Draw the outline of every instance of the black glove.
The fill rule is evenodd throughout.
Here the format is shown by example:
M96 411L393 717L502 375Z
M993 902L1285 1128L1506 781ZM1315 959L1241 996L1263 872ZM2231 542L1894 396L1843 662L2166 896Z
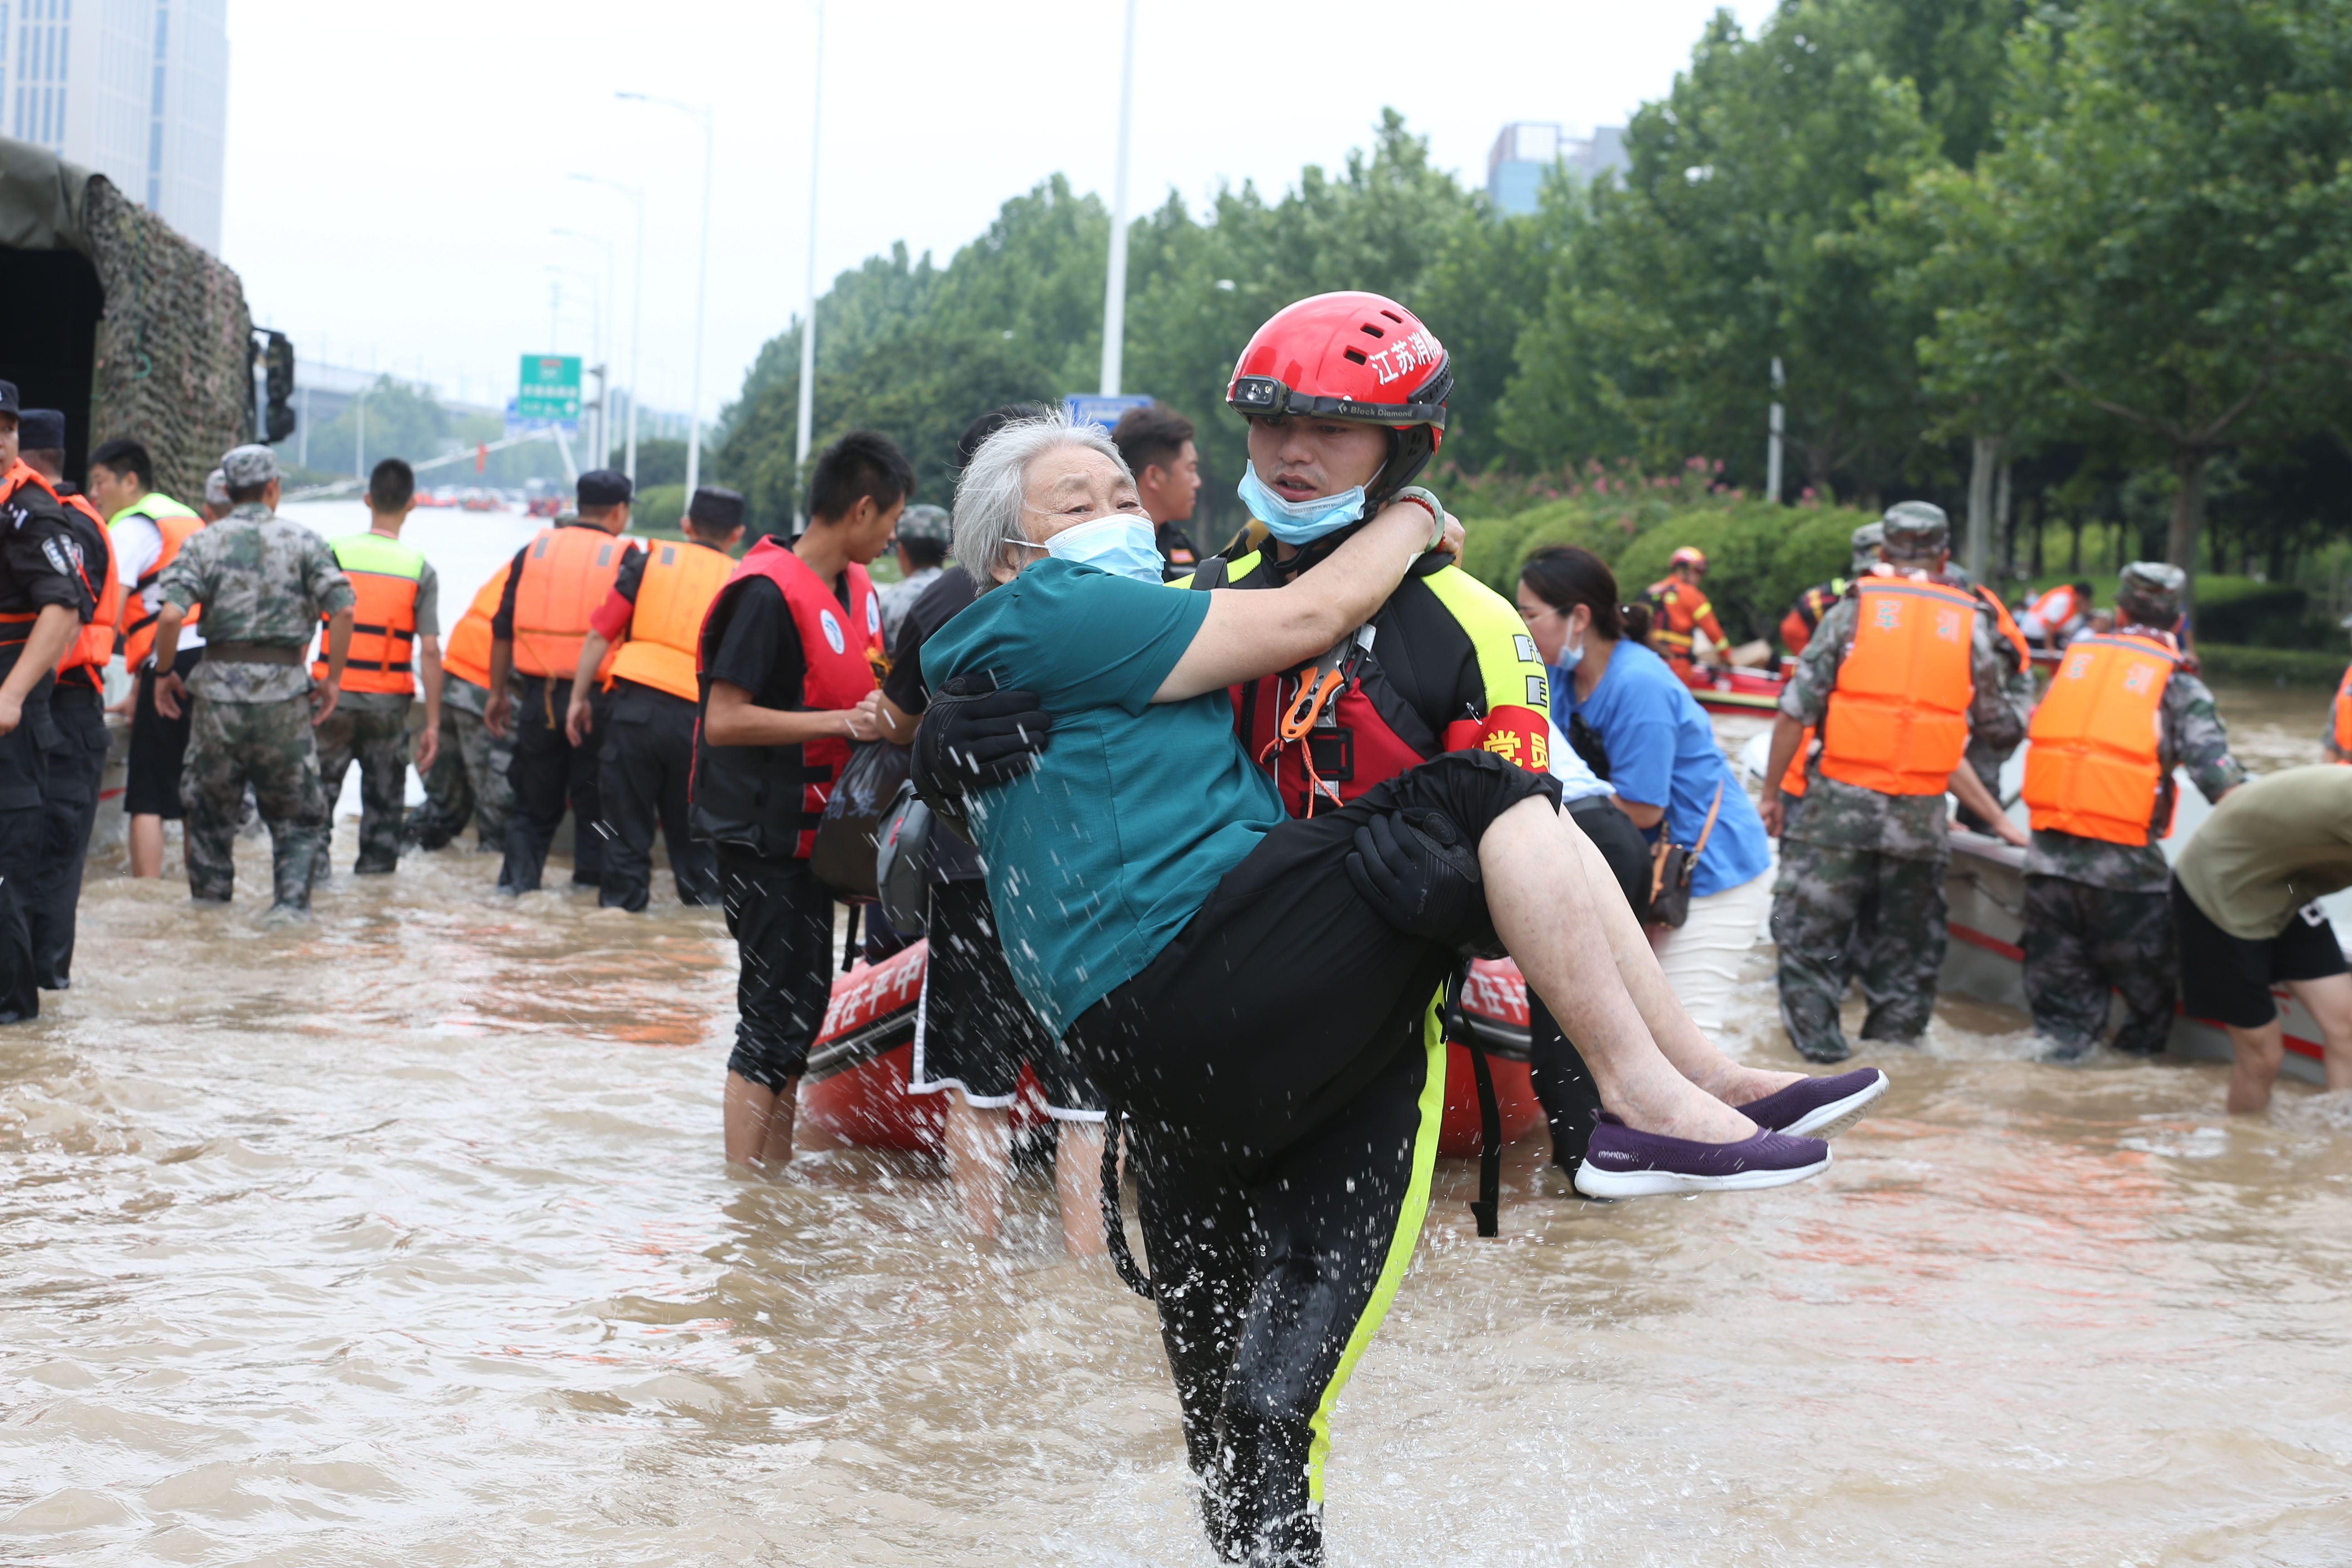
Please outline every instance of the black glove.
M911 756L911 774L918 792L933 810L962 829L961 798L970 788L1015 778L1029 771L1046 745L1052 720L1040 707L1033 691L996 689L992 677L985 674L954 677L932 699L917 731Z
M1355 851L1348 856L1345 868L1358 893L1390 923L1411 935L1452 947L1476 957L1501 955L1486 908L1481 874L1475 850L1455 825L1441 812L1426 807L1377 816L1354 834Z

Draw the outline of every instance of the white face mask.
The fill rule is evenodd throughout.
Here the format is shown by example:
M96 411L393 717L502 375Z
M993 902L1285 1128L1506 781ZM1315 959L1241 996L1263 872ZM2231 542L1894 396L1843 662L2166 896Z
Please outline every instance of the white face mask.
M1058 532L1040 547L1052 556L1095 567L1113 574L1157 584L1163 580L1163 560L1157 547L1153 527L1147 517L1135 513L1114 513L1084 521Z

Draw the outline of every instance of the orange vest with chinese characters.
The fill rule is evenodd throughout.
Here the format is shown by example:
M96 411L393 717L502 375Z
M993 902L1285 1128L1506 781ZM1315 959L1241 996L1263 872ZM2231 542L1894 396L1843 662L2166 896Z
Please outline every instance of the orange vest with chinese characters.
M2178 662L2170 639L2138 632L2086 635L2074 643L2031 721L2023 787L2032 827L2134 847L2147 845L2157 814L2168 803L2159 753L2162 699Z
M572 679L593 614L609 594L629 544L594 526L577 525L543 530L526 549L515 599L513 624L513 666L522 673L561 680Z
M1820 764L1823 775L1886 795L1913 795L1943 794L1965 751L1969 734L1967 712L1973 697L1973 625L1978 601L1969 591L1927 582L1871 578L1856 584L1858 605L1853 644L1840 668L1837 685L1829 699Z

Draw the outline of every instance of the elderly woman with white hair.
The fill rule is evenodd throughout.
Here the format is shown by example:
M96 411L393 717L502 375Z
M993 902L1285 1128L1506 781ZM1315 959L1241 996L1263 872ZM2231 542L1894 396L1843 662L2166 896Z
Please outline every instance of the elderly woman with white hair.
M1462 952L1507 950L1587 1056L1613 1116L1596 1133L1587 1166L1662 1192L1780 1184L1826 1167L1826 1144L1766 1131L1684 1079L1643 1019L1661 1019L1675 1049L1708 1048L1673 1003L1647 944L1595 851L1557 805L1558 782L1473 750L1426 762L1332 812L1294 821L1234 738L1225 687L1314 658L1361 625L1438 538L1440 520L1416 500L1394 501L1313 572L1277 590L1183 592L1162 588L1151 527L1118 452L1100 432L1054 417L1009 425L967 467L956 502L956 552L982 591L925 649L936 710L989 687L1031 690L1054 719L1052 741L1028 773L974 792L968 801L1013 975L1046 1027L1134 1127L1142 1227L1212 1542L1231 1561L1319 1563L1321 1475L1332 1402L1397 1289L1425 1209L1442 1100L1442 1061L1423 1046L1422 1008Z

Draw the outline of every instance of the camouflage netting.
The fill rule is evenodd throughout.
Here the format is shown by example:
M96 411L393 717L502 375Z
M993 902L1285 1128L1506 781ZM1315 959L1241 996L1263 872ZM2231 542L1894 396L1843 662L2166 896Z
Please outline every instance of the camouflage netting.
M98 343L91 425L96 440L128 435L144 441L156 460L158 488L194 505L202 496L205 476L225 451L247 438L251 375L248 360L250 318L236 274L128 198L102 175L88 178L78 216L83 246L98 270L106 302Z

